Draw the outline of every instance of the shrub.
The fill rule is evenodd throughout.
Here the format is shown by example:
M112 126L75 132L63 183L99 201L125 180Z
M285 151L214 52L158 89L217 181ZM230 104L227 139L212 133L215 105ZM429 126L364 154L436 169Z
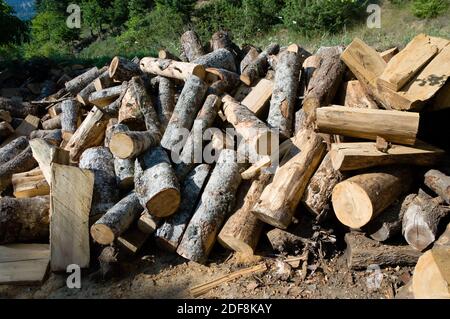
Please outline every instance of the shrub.
M413 10L413 14L419 18L425 19L426 18L433 18L444 12L448 6L448 0L414 0L412 10Z

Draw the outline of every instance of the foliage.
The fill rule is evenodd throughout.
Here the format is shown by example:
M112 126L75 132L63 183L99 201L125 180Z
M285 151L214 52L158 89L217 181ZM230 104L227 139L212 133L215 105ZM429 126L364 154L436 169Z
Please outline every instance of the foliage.
M412 10L413 10L413 14L419 18L423 19L428 18L433 18L441 14L447 9L449 4L448 0L414 0Z
M27 35L27 31L26 24L16 17L12 8L3 0L0 0L0 45L11 44L16 44L21 42L25 39Z

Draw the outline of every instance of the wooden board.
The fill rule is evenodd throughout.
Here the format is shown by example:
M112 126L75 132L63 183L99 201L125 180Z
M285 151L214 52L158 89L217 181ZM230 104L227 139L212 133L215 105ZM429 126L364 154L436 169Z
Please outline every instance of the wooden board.
M49 244L14 244L10 245L0 246L0 284L40 284L44 281L48 268L50 255Z
M264 111L264 107L267 106L271 98L274 85L272 81L265 79L261 79L256 86L253 87L251 91L244 99L241 103L249 109L258 116Z
M64 165L52 164L51 200L50 240L51 254L51 267L52 271L66 271L66 267L71 264L76 264L83 268L88 267L90 259L89 238L89 216L93 191L94 179L94 174L90 171Z

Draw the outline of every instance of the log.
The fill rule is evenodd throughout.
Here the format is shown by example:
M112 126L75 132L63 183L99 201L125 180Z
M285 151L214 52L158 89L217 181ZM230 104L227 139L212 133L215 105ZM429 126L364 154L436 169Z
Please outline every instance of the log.
M280 58L277 65L272 96L270 106L269 114L267 122L270 127L278 130L280 135L285 138L289 138L292 136L293 130L294 111L297 98L297 94L301 64L303 62L300 54L287 50L280 54Z
M343 51L343 47L331 47L323 50L319 55L321 58L321 64L314 72L308 84L308 88L303 101L303 108L308 117L310 123L315 117L315 111L317 108L331 104L335 96L340 85L345 72L345 66L340 57Z
M161 59L168 59L176 61L180 61L179 57L178 57L167 50L165 49L161 49L163 50L159 50L158 54L158 58Z
M425 185L429 187L429 188L443 199L446 203L450 205L450 177L437 170L429 170L425 175Z
M421 254L407 245L384 245L379 243L364 236L362 233L352 232L345 235L345 240L347 247L345 254L348 267L353 270L366 270L371 265L377 265L382 267L412 266L416 264Z
M241 57L242 53L241 50L232 40L229 33L226 31L218 31L213 34L211 38L210 45L212 51L215 51L221 49L226 49L232 53L233 53L234 57L237 58Z
M239 81L239 74L223 69L211 68L206 68L206 75L205 80L210 86L209 93L219 95L225 94L227 92L232 92L240 82Z
M100 70L96 67L90 69L86 72L65 83L65 87L68 92L73 95L76 95L93 81L100 75Z
M218 236L219 243L224 247L231 250L245 254L253 255L261 234L264 224L252 213L252 209L259 199L266 186L270 183L272 176L268 173L262 173L259 178L253 181L244 199L241 207L228 219Z
M132 189L134 185L134 160L129 159L125 159L115 158L114 161L115 174L117 178L117 182L120 189L127 190Z
M379 151L375 142L356 142L354 143L334 143L331 147L331 158L333 166L335 170L346 171L363 169L378 166L383 166L401 164L424 166L432 166L440 162L445 155L445 151L427 144L420 142L413 146L393 145L385 152Z
M90 259L89 224L89 213L91 209L91 201L93 197L94 179L94 173L74 167L65 165L53 164L52 167L51 194L50 199L51 203L50 226L51 269L55 272L59 271L66 272L69 265L76 264L81 268L85 268L89 267Z
M89 105L89 96L96 91L101 91L96 89L96 85L95 84L97 80L101 85L106 82L104 81L108 81L112 82L112 81L109 76L108 66L107 68L106 66L100 70L99 71L100 75L94 81L89 84L77 94L76 99L78 102L85 106Z
M37 114L38 108L38 106L36 105L31 104L27 103L23 103L16 101L15 100L2 97L0 97L0 108L1 110L9 112L11 117L20 118L24 118L29 115L33 115Z
M50 195L50 188L41 170L38 168L24 173L20 173L12 175L12 182L14 193L13 193L16 198L28 198L32 197Z
M157 145L160 139L155 137L154 135L147 131L128 131L126 132L116 132L111 139L110 144L110 149L113 154L117 157L124 160L128 159L132 159L138 156L143 153L151 147Z
M232 53L226 49L219 49L209 53L201 56L192 61L192 63L204 66L206 68L213 68L224 69L235 73L237 72L235 59Z
M107 106L102 108L101 109L102 112L110 116L116 117L118 116L123 99L127 93L128 83L127 81L123 82L122 83L121 93L120 95L116 100Z
M184 180L181 186L181 198L182 198L178 212L173 216L164 222L156 231L156 243L163 249L171 252L175 252L181 240L187 226L193 214L210 172L210 166L206 164L201 164L193 169Z
M404 214L402 222L402 233L409 245L419 251L423 251L433 243L437 239L437 235L439 223L450 211L450 208L445 208L441 207L442 199L438 197L433 199L433 198L421 190L417 196L410 203Z
M119 86L115 86L103 89L104 90L94 92L90 94L89 99L89 103L94 105L100 108L103 108L109 105L117 99L121 94L123 89L122 85L117 85Z
M376 102L371 99L365 92L363 87L358 80L352 80L354 81L349 81L344 84L344 88L345 94L343 102L343 105L349 107L363 108L374 109L378 109Z
M24 136L22 136L15 139L6 145L0 148L0 165L2 165L8 162L13 159L17 156L24 150L26 149L29 144L28 139Z
M143 233L139 229L135 228L131 228L123 234L117 240L117 244L126 255L131 256L135 255L144 245L149 238L149 234Z
M7 138L14 133L14 128L7 122L1 122L0 125L0 140Z
M4 146L15 139L20 136L24 136L29 137L31 133L37 129L40 123L40 119L37 117L32 115L28 115L20 124L14 131L14 133L4 140L1 146Z
M62 125L61 121L61 117L59 114L58 116L54 117L43 122L42 123L42 127L44 130L48 130L61 129Z
M131 226L134 221L138 219L142 211L142 207L140 204L138 197L134 191L125 197L103 215L95 224L91 226L90 231L92 238L98 243L102 245L107 245L111 244Z
M91 170L94 174L94 185L90 215L91 224L96 221L118 202L119 194L116 178L114 171L114 158L108 149L104 147L93 147L95 148L90 148L83 152L80 158L79 167L83 169Z
M306 129L308 124L307 121L307 116L303 109L301 109L295 113L295 134L297 135L301 130Z
M161 145L168 150L175 152L179 151L184 145L187 134L191 129L195 119L204 99L207 89L206 83L200 78L192 74L187 80L176 105L171 119L167 126L166 130L161 141Z
M272 81L265 79L261 79L256 86L253 87L248 95L242 100L241 104L245 106L257 116L260 117L267 111L272 95L274 84Z
M332 195L333 208L338 219L341 223L351 228L357 229L367 225L370 221L374 219L388 207L400 196L407 192L411 186L412 182L412 173L407 167L388 167L371 172L355 176L342 182L335 186Z
M24 198L20 198L4 197L0 199L0 245L11 243L22 242L34 242L42 240L47 240L49 235L49 215L50 203L49 196L40 196L42 197Z
M291 222L296 208L302 198L307 185L325 155L325 151L326 147L321 137L310 130L303 130L296 137L301 152L295 156L277 170L272 183L264 190L259 201L253 209L253 211L259 219L271 225L279 228L286 229Z
M200 203L187 227L179 246L178 245L177 253L186 259L199 263L204 263L206 262L216 240L217 235L223 223L226 216L233 208L237 189L238 189L241 179L239 170L240 166L237 162L237 153L232 150L223 150L202 195Z
M337 170L333 169L330 153L327 153L317 170L311 178L307 186L302 199L303 203L310 212L318 216L322 215L331 209L331 197L334 187L339 183L345 179L345 175Z
M73 100L66 100L61 103L61 116L60 114L62 134L69 133L74 134L77 129L80 118L79 113L80 108L80 104Z
M139 198L141 205L147 209L153 216L160 217L168 217L172 215L178 210L181 200L178 182L166 151L160 147L156 147L149 150L136 160L135 167L135 190Z
M95 79L93 83L95 90L96 91L100 91L109 87L113 85L114 83L114 79L111 78L109 74L109 67L107 67L106 71L100 75L97 79Z
M60 129L57 129L53 130L39 130L33 131L30 135L30 139L41 138L45 140L54 145L60 145L62 140L62 133Z
M250 86L258 79L264 77L267 71L269 65L268 61L268 57L278 53L280 48L278 44L270 44L264 51L259 54L257 59L247 66L241 74L240 78L242 82L249 86Z
M204 55L205 53L202 46L201 42L197 34L193 31L186 31L181 37L180 41L181 41L182 52L189 62L191 62Z
M321 56L316 54L306 58L303 63L302 67L301 82L302 84L301 89L303 89L303 92L300 92L304 95L309 89L309 84L314 73L320 66L322 62L322 58Z
M250 47L250 48L247 53L242 60L240 64L240 73L243 73L248 66L259 57L259 53L258 49L254 47Z
M298 236L290 232L276 228L265 233L273 250L282 254L291 252L295 253L299 251L301 247L303 247L311 243L308 239Z
M158 80L159 85L158 94L156 100L155 108L158 115L158 118L161 125L161 130L165 131L170 120L172 116L175 106L175 86L172 80L164 77L159 77L159 82Z
M105 131L104 146L109 148L110 142L112 137L116 130L116 129L120 128L122 132L123 131L127 131L129 130L127 126L122 124L118 124L118 119L116 118L110 118L108 121L107 127Z
M89 148L101 145L103 141L108 120L108 117L102 111L95 107L93 107L81 125L70 139L65 148L66 150L70 151L71 160L76 162L84 151Z
M200 79L204 79L205 75L205 66L193 63L181 62L165 59L159 59L147 57L142 59L140 63L140 67L143 72L152 74L162 76L173 79L185 80L189 78L189 76L194 75L200 78Z
M112 61L109 68L109 77L118 82L129 81L132 77L136 76L140 76L142 73L139 67L139 65L122 57L115 56Z
M379 136L390 142L408 145L414 145L416 142L416 137L418 132L420 116L418 113L394 111L352 108L340 106L331 106L317 109L316 115L317 117L317 125L319 132L374 140Z
M30 170L36 167L37 163L33 156L32 151L30 146L28 146L20 153L15 157L9 161L1 165L0 166L0 192L4 191L7 187L11 185L11 179L13 174L25 172Z
M151 235L155 233L160 226L162 222L162 220L154 217L149 213L145 210L138 220L137 225L138 229L142 232L146 234Z

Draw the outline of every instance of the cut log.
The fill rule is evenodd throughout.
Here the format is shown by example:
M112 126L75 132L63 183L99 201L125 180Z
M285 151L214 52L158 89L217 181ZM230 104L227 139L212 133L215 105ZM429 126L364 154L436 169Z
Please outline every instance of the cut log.
M76 99L78 102L85 106L89 105L89 96L96 91L100 91L104 88L97 89L96 84L97 82L101 86L105 85L105 88L110 86L112 84L112 80L109 76L108 66L106 66L99 70L99 74L100 74L97 78L77 94Z
M168 59L176 61L180 61L179 57L178 57L167 50L165 49L161 49L163 50L159 50L158 54L158 58L161 59Z
M121 95L123 88L121 85L117 85L119 86L115 86L103 89L104 90L93 92L89 97L89 103L94 105L100 108L103 108L109 105L113 102Z
M121 93L120 95L116 100L107 106L102 108L101 107L101 111L108 115L113 117L117 117L118 116L123 99L127 93L128 83L127 81L123 82L122 83Z
M31 242L35 241L48 240L49 232L49 217L50 201L49 196L41 196L43 197L23 198L18 199L9 197L4 197L0 199L0 245L11 243L22 242Z
M411 186L412 182L412 173L409 168L397 167L390 167L355 176L340 183L334 189L332 195L333 208L338 219L341 223L351 228L357 229L367 225L370 221L374 219L395 201L400 196L407 192Z
M121 105L119 110L118 119L119 123L128 126L132 130L140 131L140 130L144 129L144 117L141 108L141 101L144 99L148 100L148 96L145 88L142 83L141 79L138 77L133 77L128 84L128 86L125 94L123 97Z
M210 165L203 164L194 168L190 174L185 179L181 186L181 198L182 198L179 210L175 215L164 222L156 231L156 241L159 246L164 249L171 252L175 252L181 240L187 226L193 214L210 171Z
M374 109L378 109L377 103L371 99L365 92L363 87L357 79L353 81L349 81L344 84L345 97L344 98L343 105L348 107L363 108Z
M24 150L26 149L29 144L28 139L24 136L22 136L15 139L6 145L0 148L0 165L2 165L8 162L13 159L18 155Z
M259 53L258 49L254 47L250 47L250 48L245 56L242 60L240 64L240 73L244 73L247 67L257 59L259 55Z
M128 127L127 126L122 124L118 124L118 119L116 118L110 118L108 121L108 123L105 131L104 146L109 148L110 142L113 135L118 127L120 127L121 131L126 132L124 131L129 131Z
M155 233L159 227L162 221L161 219L153 217L148 211L144 211L144 212L140 217L137 224L138 229L142 232L146 234L151 235Z
M180 38L181 43L182 51L189 62L191 62L205 54L203 47L199 38L197 34L193 31L187 31L181 36L181 40Z
M30 139L42 138L43 139L56 146L56 145L60 145L62 140L62 133L60 129L56 129L54 130L39 130L33 131L30 135Z
M305 190L309 181L325 155L326 146L320 136L309 130L303 130L296 137L301 152L295 156L277 170L272 183L263 192L260 199L253 210L257 217L263 221L278 228L286 229L291 222L296 208L303 196Z
M212 52L197 58L191 62L203 66L206 68L213 68L224 69L235 73L237 72L235 59L232 53L226 49L219 49Z
M15 101L15 100L2 97L0 97L0 109L6 111L10 113L10 116L18 118L24 118L29 115L33 115L37 114L38 108L38 106L36 105L31 104L27 103L22 103Z
M280 54L280 58L277 65L275 78L268 119L267 121L268 125L277 130L278 130L279 134L285 138L289 138L292 136L293 130L294 111L296 102L300 71L302 62L300 54L287 50Z
M257 116L260 117L267 111L272 94L274 85L272 81L265 79L261 79L256 86L252 88L250 93L242 100L241 104L245 106Z
M131 226L134 221L138 219L142 211L142 207L140 204L138 197L134 191L133 191L110 209L91 227L90 232L93 239L98 243L102 245L107 245L111 244Z
M408 145L414 145L416 142L416 137L418 132L420 116L418 113L394 111L365 109L352 108L340 106L331 106L317 109L316 113L318 130L322 133L334 134L353 137L375 140L379 136L390 142Z
M175 106L175 86L172 80L164 77L159 77L159 87L158 94L156 100L155 108L157 112L159 121L161 125L161 130L165 131L170 120L172 116Z
M331 197L334 187L343 180L345 179L345 175L337 170L333 169L330 153L328 153L310 180L303 195L302 201L308 210L309 211L318 216L322 215L331 209Z
M30 146L28 146L20 153L15 157L9 161L1 165L0 166L0 192L4 190L11 185L11 179L13 174L25 172L30 170L36 167L37 163L33 156L32 151Z
M76 95L93 81L100 75L100 70L96 67L95 67L69 81L65 83L65 87L67 91L71 93L72 95Z
M178 182L166 151L160 147L156 147L149 150L143 155L136 160L135 167L135 189L140 201L141 205L146 208L153 216L160 217L167 217L174 214L178 209L181 201Z
M429 170L425 175L425 185L427 186L434 192L438 195L450 205L450 177L437 170Z
M28 115L20 124L14 131L14 133L4 140L0 147L2 147L6 145L18 137L23 136L29 137L31 133L37 129L40 123L40 119L37 117L32 115Z
M89 267L90 258L89 235L89 213L91 209L91 201L93 196L94 180L94 173L74 167L64 165L52 164L51 197L50 243L51 255L51 268L53 272L60 271L66 272L68 265L76 264L81 268L85 268Z
M61 128L63 133L74 133L77 129L80 118L79 116L80 104L73 100L66 100L61 103L61 111L62 111L60 116L61 120Z
M28 198L32 197L50 195L50 188L41 170L38 168L28 172L15 174L12 177L12 182L14 193L15 198Z
M206 68L206 76L205 81L210 85L209 92L213 94L220 95L224 94L227 92L232 92L240 82L239 81L239 74L223 69L211 68Z
M436 239L439 223L443 217L444 217L450 212L450 208L444 208L439 205L443 202L441 198L433 198L421 190L419 193L412 201L409 205L404 214L402 224L402 232L408 244L419 251L423 251L433 243Z
M398 91L416 75L438 52L438 47L430 43L428 36L421 34L413 39L403 50L390 60L385 69L378 79L378 83L387 87L395 91Z
M303 90L302 94L304 95L308 90L309 83L314 73L320 66L322 62L322 57L316 54L306 58L302 65L301 84L302 82L301 89Z
M364 236L362 233L352 232L345 235L345 241L347 245L347 249L345 253L348 267L353 270L366 270L371 265L377 265L382 267L412 266L416 264L421 254L409 246L405 245L384 245L379 243Z
M252 209L259 199L264 189L271 182L272 175L268 173L263 173L257 180L253 181L244 199L241 207L228 219L218 236L219 243L226 248L234 251L246 254L253 255L261 234L264 224L252 213Z
M135 76L140 76L142 72L138 66L140 65L121 57L116 56L112 61L109 68L109 77L118 82L128 81Z
M235 200L236 192L241 181L240 172L239 173L240 166L237 162L237 153L232 150L223 150L202 195L200 203L187 227L176 253L187 259L199 263L204 263L206 262L216 240L217 235L227 215L233 208Z
M354 143L342 143L332 144L331 151L331 159L335 170L345 171L356 170L378 166L401 164L424 166L432 166L440 162L445 155L444 151L438 148L426 144L422 142L412 146L392 145L385 153L378 150L375 142L356 142Z
M84 151L89 148L97 146L102 144L104 138L106 127L108 121L108 117L102 111L95 107L93 107L81 125L70 139L65 148L66 150L70 151L71 160L76 162Z
M397 47L395 47L384 51L380 53L381 58L387 63L389 63L392 58L397 54L398 54L399 50Z
M273 250L280 253L291 253L289 252L295 253L299 251L300 249L306 245L311 243L311 241L305 238L296 235L290 232L276 228L267 232L266 235Z
M120 189L127 190L132 189L134 184L134 160L129 159L125 159L115 158L114 161L115 174L117 178L119 187Z
M61 117L59 114L58 116L54 117L43 122L42 123L42 127L44 130L48 130L61 129L62 125L61 121Z
M226 31L218 31L213 34L211 38L210 45L212 51L215 51L221 49L226 49L232 53L233 53L234 57L240 59L238 58L242 58L242 52L241 50L232 40L229 33Z
M186 138L193 125L196 116L203 103L207 89L206 83L200 78L192 74L187 80L176 105L171 119L167 126L166 130L161 141L161 145L165 148L174 152L180 151L186 141Z
M269 68L268 57L271 55L277 54L279 52L280 48L278 44L270 44L264 51L260 53L256 59L245 68L240 77L241 81L250 87L257 79L264 77L267 72L268 66Z
M115 133L111 139L110 144L110 149L113 154L117 157L121 159L132 159L136 157L145 152L148 148L158 145L159 139L155 139L154 135L153 135L147 131L129 131L127 132L119 132Z
M140 63L140 67L143 72L152 74L162 76L173 79L186 80L190 75L194 75L200 78L200 79L204 79L205 75L205 66L193 63L179 62L171 60L165 59L159 59L147 57L142 59Z
M331 47L323 50L319 55L321 58L321 64L314 72L308 84L308 88L303 101L303 108L308 117L309 122L313 121L315 116L315 111L317 108L331 104L335 96L340 85L345 72L345 66L340 57L343 51L343 47Z

